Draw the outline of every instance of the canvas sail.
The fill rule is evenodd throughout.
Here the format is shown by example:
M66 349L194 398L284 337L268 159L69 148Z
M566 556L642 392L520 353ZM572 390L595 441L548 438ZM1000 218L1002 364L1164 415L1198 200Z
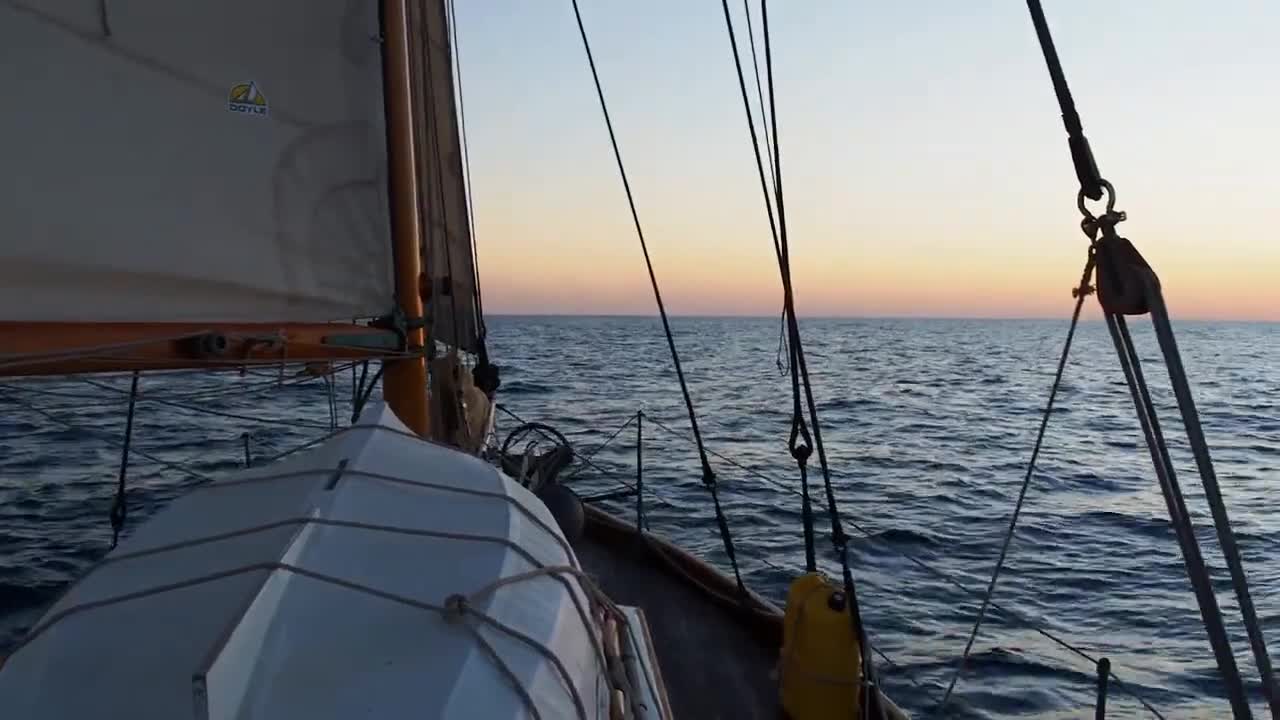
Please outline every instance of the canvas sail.
M0 0L0 85L7 99L0 120L0 236L0 320L55 321L323 321L384 315L394 308L387 189L387 157L377 3L345 0L138 0L130 3L83 0Z
M476 351L479 346L475 271L455 97L453 59L448 20L444 3L437 0L410 0L411 70L413 78L416 124L415 130L419 173L419 204L423 220L423 259L430 282L428 309L431 336L436 340L467 351Z

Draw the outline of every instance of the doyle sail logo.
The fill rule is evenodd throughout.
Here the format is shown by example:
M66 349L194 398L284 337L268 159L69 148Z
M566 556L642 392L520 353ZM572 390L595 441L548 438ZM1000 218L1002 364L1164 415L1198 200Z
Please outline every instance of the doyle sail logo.
M268 115L268 104L265 96L253 81L233 85L229 93L228 106L230 111L249 115L264 116Z

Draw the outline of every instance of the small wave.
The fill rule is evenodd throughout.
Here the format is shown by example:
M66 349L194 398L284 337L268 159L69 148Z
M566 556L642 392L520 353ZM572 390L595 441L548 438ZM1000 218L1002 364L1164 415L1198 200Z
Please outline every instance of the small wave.
M555 392L554 388L540 383L518 380L506 382L502 385L502 391L503 395L546 395Z
M871 406L880 404L879 400L864 398L839 398L837 399L825 402L820 407L820 411L824 411L831 412L859 407Z
M903 528L891 528L886 530L874 533L863 538L863 542L882 542L894 545L906 545L910 546L933 545L937 542L934 537L924 532Z
M1080 519L1086 522L1090 521L1119 528L1125 531L1137 532L1146 536L1163 540L1172 535L1173 531L1170 523L1167 518L1139 516L1108 510L1095 510L1082 513Z
M1077 670L1068 666L1053 664L1026 654L1019 649L994 646L988 649L972 652L968 657L965 664L968 670L989 671L1004 675L1019 675L1033 677L1055 677L1080 682L1093 682L1095 678L1093 674ZM913 663L913 667L921 670L940 669L954 669L956 658L941 658L934 661Z
M0 612L5 613L41 608L55 598L62 585L47 584L29 585L21 585L10 583L0 583Z

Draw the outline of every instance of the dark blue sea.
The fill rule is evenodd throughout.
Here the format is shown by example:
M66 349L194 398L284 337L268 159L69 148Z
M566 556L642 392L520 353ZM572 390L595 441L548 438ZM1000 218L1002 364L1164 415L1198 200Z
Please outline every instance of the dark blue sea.
M853 538L850 555L865 620L874 644L888 659L878 666L889 693L918 717L930 717L957 664L1009 522L1067 327L1066 321L810 320L802 324L839 509ZM1044 630L1095 657L1108 657L1120 679L1168 717L1226 717L1230 711L1105 325L1083 324L995 600L944 717L1093 717L1095 666L1034 629ZM490 320L491 353L504 368L500 401L516 415L556 426L591 460L572 480L581 495L609 492L637 474L634 424L597 449L617 429L643 409L645 508L651 526L720 566L727 567L660 324L656 318L582 317L500 317ZM108 512L118 471L129 378L106 378L9 381L0 386L0 654L65 587L108 549ZM681 354L745 577L761 593L780 601L803 560L798 473L786 449L791 410L789 379L779 371L777 319L680 318L673 322ZM332 385L290 369L214 374L175 373L143 377L129 473L131 528L205 477L287 449L350 421L353 374L345 368ZM1255 604L1273 643L1280 643L1280 379L1280 324L1180 323L1176 329L1249 575ZM1194 469L1151 332L1140 320L1134 327L1190 504L1258 714L1263 715L1260 687ZM1112 686L1107 717L1149 717L1134 699ZM818 514L819 550L824 568L839 572L825 513ZM618 513L634 514L634 498L612 503ZM821 494L821 476L813 462L814 491ZM503 414L499 434L517 423Z

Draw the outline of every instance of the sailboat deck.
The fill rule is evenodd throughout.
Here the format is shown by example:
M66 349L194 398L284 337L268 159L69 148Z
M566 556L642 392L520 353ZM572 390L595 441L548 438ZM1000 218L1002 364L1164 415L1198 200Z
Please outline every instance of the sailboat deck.
M591 533L574 547L581 565L616 603L640 607L644 611L674 718L766 718L773 720L782 717L773 670L777 659L777 642L719 603L658 555L658 551L635 536L628 538Z

